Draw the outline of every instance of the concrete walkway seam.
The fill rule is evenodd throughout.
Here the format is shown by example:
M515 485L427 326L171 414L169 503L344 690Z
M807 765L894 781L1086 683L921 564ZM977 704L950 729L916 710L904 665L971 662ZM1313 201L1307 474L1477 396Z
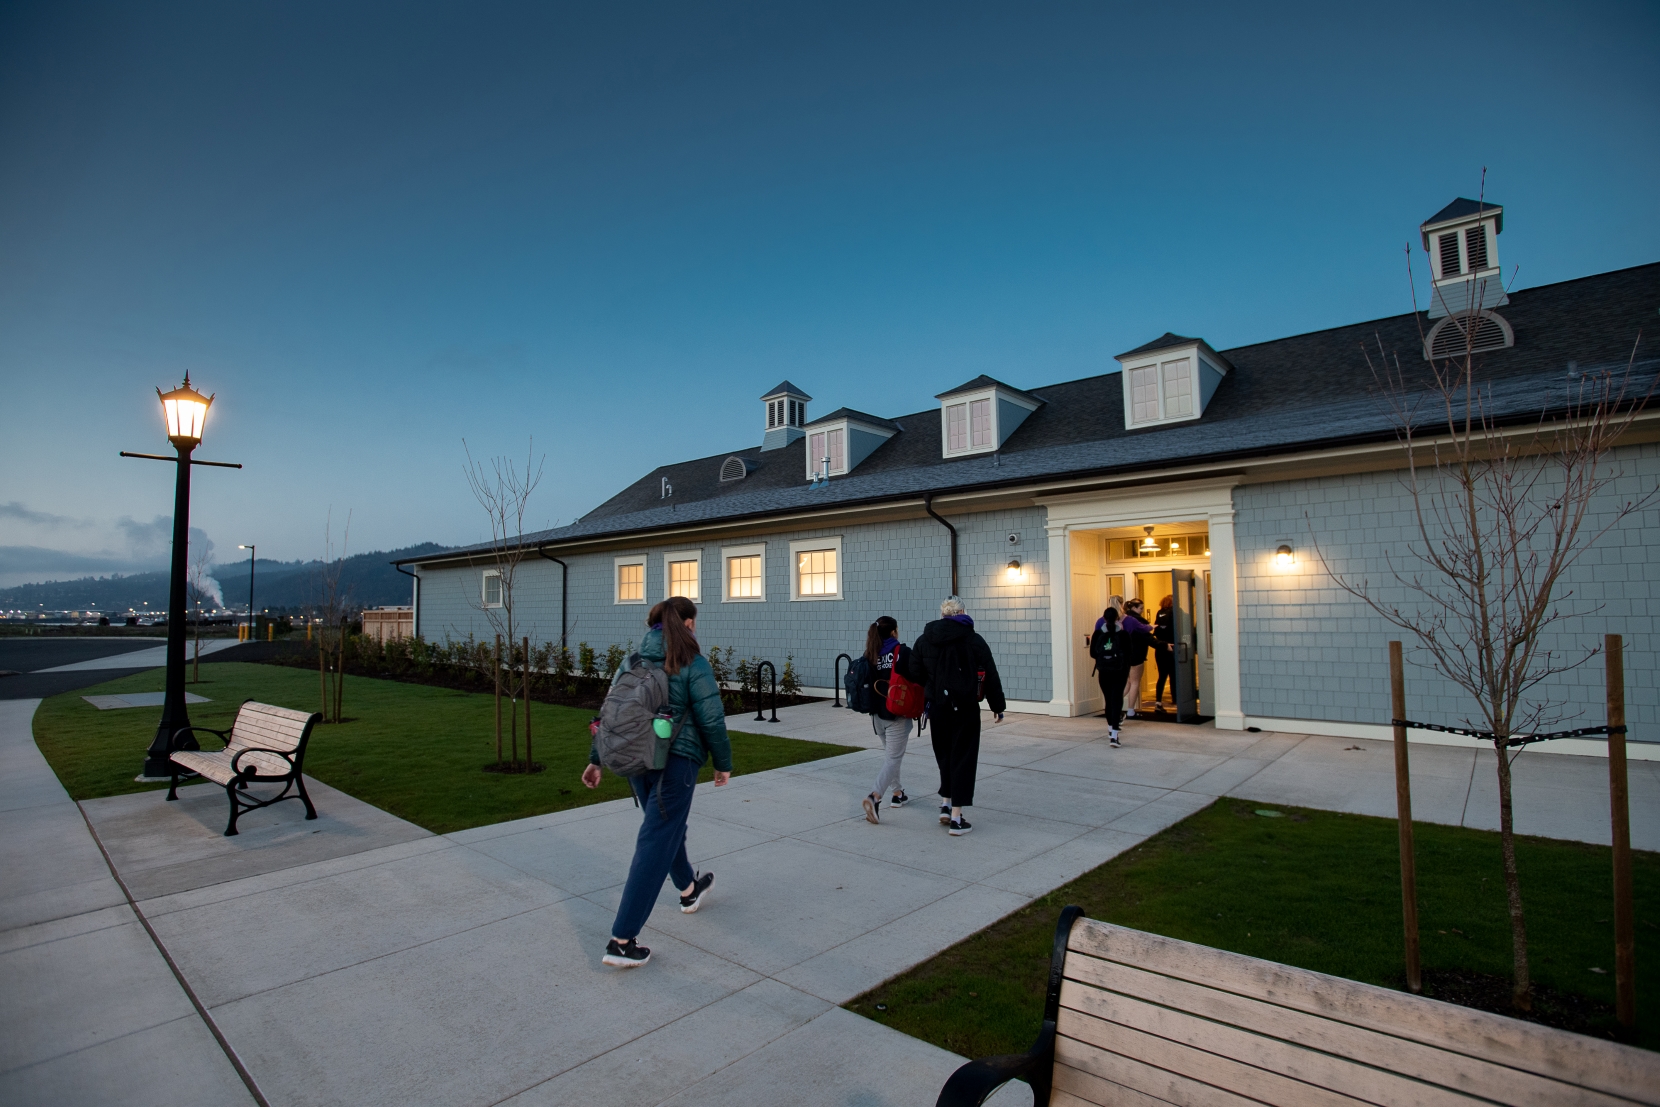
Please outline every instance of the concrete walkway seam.
M77 809L100 852L110 872L126 899L129 906L180 986L256 1102L262 1107L272 1107L254 1079L164 945L132 894L125 881L115 867L108 851L79 801L75 801Z

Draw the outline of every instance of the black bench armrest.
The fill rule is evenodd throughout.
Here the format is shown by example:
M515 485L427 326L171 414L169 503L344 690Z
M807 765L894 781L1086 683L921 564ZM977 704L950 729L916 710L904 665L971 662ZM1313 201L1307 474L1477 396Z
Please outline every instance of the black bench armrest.
M233 757L231 765L232 772L240 776L247 775L252 779L258 775L258 768L241 769L239 763L245 754L256 752L273 754L282 758L288 762L290 775L294 770L294 756L293 751L285 751L273 749L253 747L246 747L238 751Z
M179 728L173 732L169 740L169 753L178 749L178 739L180 735L198 731L216 735L223 744L228 745L228 735L232 732L228 730L220 730L203 726L193 725Z
M1052 1086L1055 1042L1061 989L1071 929L1083 912L1077 905L1068 905L1060 914L1055 932L1042 1028L1031 1049L1024 1055L1001 1055L971 1061L961 1067L950 1077L937 1100L936 1107L977 1107L1010 1079L1023 1078L1032 1086L1034 1107L1049 1107Z

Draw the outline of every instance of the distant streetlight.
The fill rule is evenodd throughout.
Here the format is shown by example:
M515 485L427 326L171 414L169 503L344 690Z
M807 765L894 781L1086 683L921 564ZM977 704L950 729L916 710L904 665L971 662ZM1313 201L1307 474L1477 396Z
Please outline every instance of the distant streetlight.
M253 640L254 636L253 628L255 624L254 605L254 577L257 551L257 547L253 544L239 544L238 549L248 549L250 553L250 581L248 606L249 618L249 641Z
M176 462L177 468L168 617L167 659L164 706L156 734L146 754L142 777L170 776L169 755L176 748L200 748L189 735L175 747L172 739L177 731L190 725L185 698L187 582L187 558L189 527L190 466L206 465L241 469L241 464L191 460L191 453L202 441L207 413L214 397L204 396L192 388L187 374L181 387L165 394L158 388L168 439L177 451L177 458L121 451L121 456Z

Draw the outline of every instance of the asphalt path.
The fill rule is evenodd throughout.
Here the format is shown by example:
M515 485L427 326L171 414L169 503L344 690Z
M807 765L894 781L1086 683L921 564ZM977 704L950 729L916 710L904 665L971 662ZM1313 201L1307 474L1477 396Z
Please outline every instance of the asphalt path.
M42 698L105 682L150 667L101 669L89 671L41 672L46 669L151 649L165 644L165 638L0 636L0 668L15 675L0 675L0 700L10 700Z

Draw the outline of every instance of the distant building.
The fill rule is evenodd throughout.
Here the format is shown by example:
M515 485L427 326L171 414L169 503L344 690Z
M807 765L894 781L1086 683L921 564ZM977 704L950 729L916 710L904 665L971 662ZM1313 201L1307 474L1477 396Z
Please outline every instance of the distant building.
M383 643L394 640L414 636L414 606L391 606L363 610L362 615L363 635L374 638Z
M1191 644L1201 709L1217 726L1374 737L1388 734L1386 640L1402 636L1328 578L1320 559L1375 586L1392 585L1385 557L1402 553L1415 536L1392 415L1364 351L1387 351L1410 370L1461 345L1470 327L1494 388L1488 410L1521 426L1565 405L1582 373L1626 367L1639 332L1660 333L1660 263L1505 294L1497 282L1502 207L1459 199L1420 227L1433 264L1430 309L1228 350L1170 332L1123 354L1104 375L1029 388L982 376L940 393L935 408L885 417L845 408L809 419L810 396L787 380L764 395L760 445L660 467L568 526L530 535L515 585L516 621L539 641L638 642L647 605L675 593L698 600L700 641L776 662L791 654L807 685L829 691L838 653L858 654L869 622L890 613L913 638L955 587L996 654L1013 710L1071 716L1102 710L1083 643L1111 594L1143 597L1151 607L1191 583ZM1601 607L1593 617L1565 622L1547 645L1569 656L1611 631L1626 634L1632 739L1660 739L1653 580L1660 578L1660 512L1652 510L1618 530L1563 583L1566 609ZM418 575L411 631L435 640L493 633L483 611L501 595L488 545L406 560ZM1614 456L1632 488L1652 488L1660 474L1660 412L1649 412ZM1427 669L1408 668L1410 715L1450 723L1471 716L1472 704ZM1586 705L1591 721L1600 720L1601 668L1593 664L1540 691ZM1640 393L1659 367L1651 338L1637 356Z

